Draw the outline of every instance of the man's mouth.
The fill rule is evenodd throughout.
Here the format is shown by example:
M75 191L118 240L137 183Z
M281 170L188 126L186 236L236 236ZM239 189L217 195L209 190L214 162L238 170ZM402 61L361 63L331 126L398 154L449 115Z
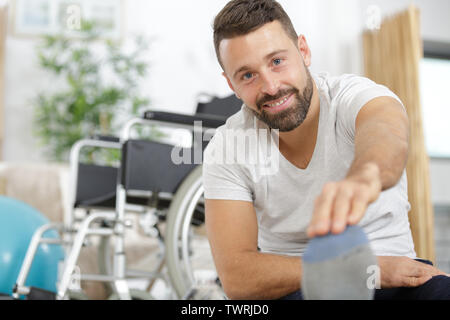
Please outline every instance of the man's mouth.
M263 109L264 108L271 111L279 111L287 107L288 106L292 96L293 96L293 93L291 93L277 100L270 103L266 103L263 105Z

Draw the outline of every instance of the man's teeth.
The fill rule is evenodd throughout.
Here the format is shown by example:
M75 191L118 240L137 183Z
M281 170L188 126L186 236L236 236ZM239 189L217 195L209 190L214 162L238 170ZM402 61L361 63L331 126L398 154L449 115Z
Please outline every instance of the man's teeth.
M278 106L282 104L286 101L287 101L288 97L285 97L284 99L276 103L270 104L265 104L270 107L274 107Z

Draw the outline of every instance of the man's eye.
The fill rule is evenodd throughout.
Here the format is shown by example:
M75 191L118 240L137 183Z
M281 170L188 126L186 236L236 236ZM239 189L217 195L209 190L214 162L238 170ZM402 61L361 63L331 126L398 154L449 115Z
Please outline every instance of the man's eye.
M273 60L273 64L276 65L277 65L281 64L282 60L283 59L277 58Z
M251 77L254 75L250 72L248 72L244 74L243 77L244 80L248 80L252 78Z

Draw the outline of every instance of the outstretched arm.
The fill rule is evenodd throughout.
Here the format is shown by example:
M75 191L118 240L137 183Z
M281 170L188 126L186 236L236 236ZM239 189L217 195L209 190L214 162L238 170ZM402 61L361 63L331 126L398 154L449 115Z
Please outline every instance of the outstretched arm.
M257 246L257 239L258 229L256 215L252 202L229 200L214 200L206 199L205 205L206 213L206 224L208 237L217 271L225 292L230 299L276 299L295 291L299 290L301 279L301 258L277 255L259 252Z
M403 107L396 99L389 97L378 97L370 101L360 109L356 119L355 128L355 157L345 179L337 182L330 182L325 185L322 192L316 200L312 220L308 229L308 236L312 237L326 234L330 231L337 234L343 231L348 224L356 224L361 220L369 204L377 199L381 191L389 188L395 185L401 176L407 162L409 130L408 117Z
M406 112L401 104L393 98L389 97L382 97L371 100L359 113L356 119L355 150L355 158L349 171L347 177L357 176L359 172L364 171L364 166L370 162L379 168L379 178L382 190L388 189L396 184L401 176L407 160L409 132L408 118Z

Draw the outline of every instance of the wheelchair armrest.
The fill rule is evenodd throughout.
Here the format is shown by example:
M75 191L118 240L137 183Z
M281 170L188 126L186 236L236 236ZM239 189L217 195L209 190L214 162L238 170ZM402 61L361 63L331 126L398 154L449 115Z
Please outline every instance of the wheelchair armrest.
M187 115L167 112L157 111L145 111L143 118L147 120L155 120L165 122L187 125L194 125L194 121L202 121L202 126L210 128L216 128L226 123L226 117L208 114L202 114L198 113L194 115Z
M95 135L91 137L93 140L97 140L109 142L120 142L120 138L119 137L111 136L99 135Z

